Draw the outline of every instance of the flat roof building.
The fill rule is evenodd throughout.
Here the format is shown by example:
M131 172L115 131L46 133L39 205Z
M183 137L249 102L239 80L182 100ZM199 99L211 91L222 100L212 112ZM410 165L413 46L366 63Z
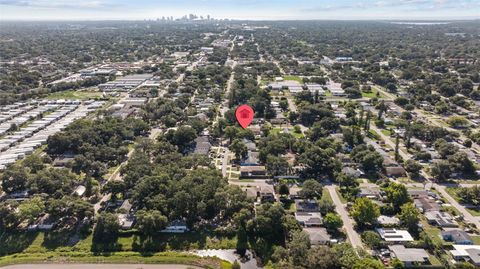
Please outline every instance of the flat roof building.
M376 230L384 241L391 242L410 242L415 240L413 238L408 231L404 230L377 228Z

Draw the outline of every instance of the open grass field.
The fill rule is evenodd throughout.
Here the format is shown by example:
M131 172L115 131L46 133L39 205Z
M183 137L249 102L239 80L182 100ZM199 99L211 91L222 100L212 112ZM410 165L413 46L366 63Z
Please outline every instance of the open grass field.
M95 244L90 235L73 244L70 242L71 234L64 233L22 232L24 233L4 234L0 241L0 266L24 263L42 263L46 262L53 263L151 263L196 265L207 268L230 268L231 264L215 258L203 258L183 252L194 249L228 249L235 248L236 242L236 237L221 237L210 234L202 233L168 234L159 234L150 240L133 235L120 236L110 249Z
M303 79L301 77L297 76L284 76L284 78L283 76L284 80L288 80L297 81L300 83L303 83Z
M55 92L46 96L46 99L54 100L65 99L69 99L86 100L98 98L102 96L102 93L98 91L88 90L81 90L83 91L77 90L69 90L65 91Z

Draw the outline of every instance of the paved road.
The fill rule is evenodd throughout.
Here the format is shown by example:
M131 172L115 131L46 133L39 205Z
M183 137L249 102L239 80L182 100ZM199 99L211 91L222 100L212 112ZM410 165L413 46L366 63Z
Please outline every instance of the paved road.
M363 247L360 235L354 230L354 222L350 217L339 197L335 189L337 187L334 185L328 185L330 186L326 186L326 187L329 192L336 207L336 211L341 217L343 221L344 225L343 227L347 233L348 238L353 247L358 248L363 248Z
M434 182L433 187L441 193L443 197L445 197L451 205L452 205L457 209L464 215L464 219L476 225L477 228L480 229L480 222L479 218L474 217L471 213L466 210L464 206L460 205L456 200L447 193L445 189L446 187L435 183Z
M3 267L1 268L10 269L181 269L194 268L199 269L202 267L198 267L189 265L163 264L109 264L23 264L21 265L14 265Z
M222 160L222 174L224 178L228 178L227 171L228 161L228 157L230 153L228 147L224 147L225 151L223 156L224 156Z

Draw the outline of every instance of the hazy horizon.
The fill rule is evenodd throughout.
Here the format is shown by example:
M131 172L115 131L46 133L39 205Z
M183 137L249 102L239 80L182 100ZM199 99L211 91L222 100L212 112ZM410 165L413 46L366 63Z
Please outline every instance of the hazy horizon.
M171 16L177 18L190 13L205 17L209 15L217 19L248 20L388 20L471 20L480 18L480 1L472 0L367 0L363 1L343 0L336 1L332 0L315 1L311 0L262 0L202 0L198 1L190 0L165 0L161 1L145 0L134 1L128 0L87 0L79 2L67 0L0 0L0 20L29 21L56 21L89 20L93 21L102 20L148 20Z

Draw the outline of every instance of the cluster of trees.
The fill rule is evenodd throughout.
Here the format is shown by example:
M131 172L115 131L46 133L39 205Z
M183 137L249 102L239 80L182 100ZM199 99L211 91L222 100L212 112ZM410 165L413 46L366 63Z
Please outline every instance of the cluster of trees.
M51 161L48 156L42 159L37 155L31 155L26 159L22 165L17 164L8 167L0 176L2 190L8 195L26 191L31 198L21 201L7 200L0 203L0 231L10 231L20 227L24 227L34 222L39 218L48 214L49 221L56 224L56 229L74 229L79 221L85 221L87 224L91 222L93 217L93 206L88 202L77 197L73 192L76 186L88 180L73 173L68 169L58 169L50 167L46 164ZM87 191L92 192L92 188Z
M260 89L257 80L256 75L255 77L250 73L245 71L244 67L236 67L234 71L235 71L235 80L231 89L228 96L229 107L232 108L240 104L249 104L253 109L255 113L255 117L261 118L265 118L269 119L275 117L275 112L271 105L271 97L268 89Z
M302 102L298 104L299 109L298 112L298 122L306 126L313 126L314 123L318 122L324 128L327 133L335 131L339 128L339 124L338 120L335 116L332 107L327 103L322 103L316 102L309 92L306 94L313 98L301 99ZM297 101L301 101L298 98Z
M270 62L266 62L254 61L255 62L250 62L244 65L245 69L241 70L245 73L248 73L250 77L255 78L258 76L261 76L263 80L264 79L272 80L276 77L282 76L279 68L274 63Z
M432 176L436 179L442 181L447 179L454 173L462 173L465 175L474 175L476 169L474 164L465 152L459 151L458 147L452 144L441 138L436 140L434 144L435 148L439 154L442 159L434 163L430 168Z
M228 48L218 47L214 47L213 52L213 53L208 55L208 61L218 63L218 65L224 65L226 61L228 58L229 49Z
M352 149L351 155L354 160L359 163L364 172L368 174L373 175L381 171L383 162L383 156L374 149L373 146L368 146L364 144L361 144Z
M187 94L184 98L179 98L175 100L164 98L157 98L154 102L150 102L145 105L143 109L143 119L151 123L159 122L167 127L174 127L179 122L185 121L187 118L185 111L189 103L189 98Z
M155 210L159 212L170 221L183 219L191 226L201 222L220 223L230 221L234 213L242 209L251 209L252 205L251 200L247 199L246 194L239 187L227 185L228 183L215 168L210 167L210 160L205 157L190 155L184 156L181 149L170 142L166 136L160 136L157 142L145 139L138 144L134 153L127 164L121 170L124 183L117 192L124 194L131 193L130 201L139 210L144 210L148 212Z
M233 49L230 54L232 58L239 58L257 61L258 59L259 61L259 56L257 46L253 40L251 39L247 39L249 40L245 40L241 46L237 45ZM251 36L251 34L245 33L245 37L250 36Z
M472 205L476 206L480 206L480 186L476 185L472 187L462 187L458 189L457 193L463 203Z
M382 263L377 260L370 258L365 254L361 252L360 258L350 244L345 243L341 244L337 244L331 247L327 246L311 246L308 235L302 231L297 230L290 232L288 237L287 248L279 246L275 247L271 258L275 268L313 268L324 269L349 268L358 269L362 268L369 269L377 269L384 268Z
M49 87L50 92L56 92L70 90L82 88L86 87L90 87L98 85L107 81L107 78L103 76L95 76L78 81L74 82L62 82L54 84L50 84Z
M402 184L390 183L382 189L385 193L385 206L379 206L369 198L357 198L353 204L350 213L352 217L356 222L358 227L362 229L374 227L377 225L377 219L381 214L392 215L397 215L401 222L401 225L409 230L414 236L418 236L418 224L420 217L420 213L411 200L409 196L406 187ZM377 233L371 232L372 234L365 232L365 237L363 238L367 244L373 247L379 247L380 238L379 238Z
M79 120L71 124L63 131L49 137L47 141L48 142L47 153L52 156L75 155L74 161L72 165L73 170L78 173L82 172L88 175L98 177L104 175L106 166L112 166L120 163L125 159L128 152L128 144L133 142L139 136L144 135L148 132L150 128L148 124L142 120L130 117L124 120L111 117L106 117L93 120L87 119Z

